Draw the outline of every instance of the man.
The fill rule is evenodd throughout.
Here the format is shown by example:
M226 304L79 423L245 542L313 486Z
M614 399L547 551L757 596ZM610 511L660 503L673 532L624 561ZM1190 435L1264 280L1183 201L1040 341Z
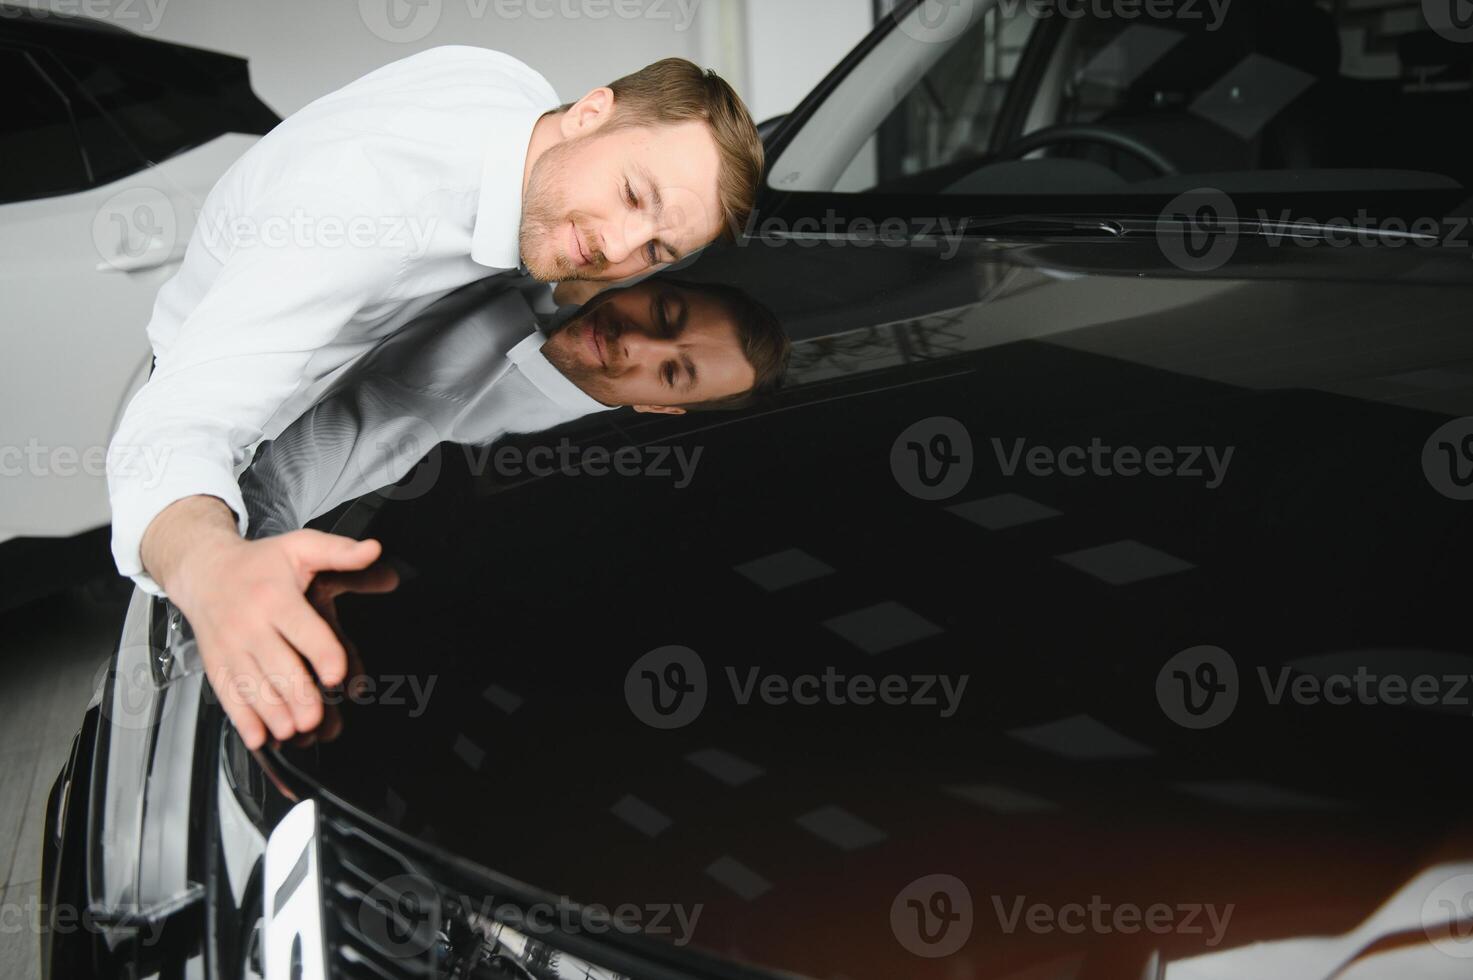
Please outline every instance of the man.
M377 558L377 545L303 532L248 543L241 538L249 520L234 477L285 402L381 340L403 304L467 284L495 270L524 269L538 279L620 280L669 264L742 225L752 205L763 160L760 140L746 108L722 80L680 59L661 61L563 107L543 78L508 55L457 45L432 49L380 69L302 109L266 136L230 168L207 198L180 272L161 289L148 330L156 358L154 374L126 410L109 452L114 554L120 570L149 592L166 592L190 621L217 692L259 659L303 655L329 685L341 678L341 648L302 594L317 571L361 569ZM672 358L673 372L643 356L616 361L646 393L681 396L637 406L652 412L705 399L712 388L697 378L712 369L693 355ZM163 476L148 479L124 462L144 446L165 453ZM259 744L265 733L259 723L241 728L248 743Z

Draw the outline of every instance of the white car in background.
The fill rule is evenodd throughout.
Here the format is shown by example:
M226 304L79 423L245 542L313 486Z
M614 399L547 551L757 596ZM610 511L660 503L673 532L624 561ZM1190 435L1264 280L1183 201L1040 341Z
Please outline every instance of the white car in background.
M280 119L251 89L245 60L147 38L105 22L0 3L0 87L7 105L0 119L0 327L4 332L0 397L0 604L10 605L106 568L109 513L104 462L110 437L126 403L149 375L151 356L146 331L156 293L181 262L200 204L229 165Z

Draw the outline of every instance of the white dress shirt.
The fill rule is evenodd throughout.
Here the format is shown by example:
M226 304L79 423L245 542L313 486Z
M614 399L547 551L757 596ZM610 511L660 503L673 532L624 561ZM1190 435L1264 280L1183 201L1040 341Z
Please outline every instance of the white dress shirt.
M489 446L506 434L544 431L585 416L609 410L560 373L540 351L546 342L524 293L495 279L466 287L434 305L331 382L289 426L259 449L240 483L250 517L250 538L291 532L345 502L394 485L443 442L468 447ZM430 487L417 476L408 488L394 488L394 499L426 492ZM439 470L428 464L431 483Z
M310 104L278 125L231 166L206 198L180 270L159 290L148 332L157 361L152 377L129 404L108 453L114 556L121 572L151 594L162 590L144 573L138 549L147 526L167 505L190 495L213 495L232 507L243 535L249 522L236 479L255 445L291 420L276 417L292 397L375 345L405 320L406 303L419 303L500 271L520 269L519 231L525 158L534 124L560 101L546 79L507 54L469 46L445 46L394 62ZM132 465L144 447L163 455L161 468Z

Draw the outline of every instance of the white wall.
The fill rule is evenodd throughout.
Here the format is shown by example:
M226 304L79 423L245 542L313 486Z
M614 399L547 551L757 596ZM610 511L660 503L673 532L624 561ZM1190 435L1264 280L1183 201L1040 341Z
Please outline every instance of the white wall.
M567 100L663 57L682 56L720 71L749 101L758 120L787 111L869 28L871 0L22 0L32 6L110 19L132 31L248 57L257 94L283 115L381 65L435 45L464 42L504 50L534 66Z
M867 34L874 24L872 0L745 0L750 81L744 95L757 121L789 112Z

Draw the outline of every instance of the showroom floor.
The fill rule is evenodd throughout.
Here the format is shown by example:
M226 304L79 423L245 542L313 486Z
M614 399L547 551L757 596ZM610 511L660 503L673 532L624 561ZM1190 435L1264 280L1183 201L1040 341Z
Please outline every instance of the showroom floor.
M0 781L0 869L4 872L3 903L0 907L0 976L8 980L29 980L38 976L36 919L42 827L48 792L66 757L94 685L117 643L126 606L121 600L97 601L79 594L65 594L0 615Z

